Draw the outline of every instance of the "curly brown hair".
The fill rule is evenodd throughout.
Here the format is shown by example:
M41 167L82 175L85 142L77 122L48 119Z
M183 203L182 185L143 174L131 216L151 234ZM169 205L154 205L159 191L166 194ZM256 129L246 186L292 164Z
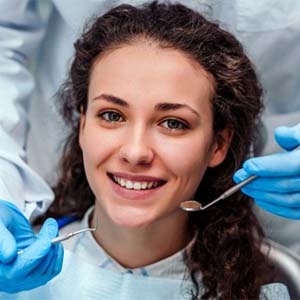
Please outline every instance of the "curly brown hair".
M61 89L59 95L62 116L71 130L65 146L62 158L60 179L54 189L56 198L46 215L57 217L71 215L81 218L89 207L94 204L95 197L90 188L84 171L82 153L78 143L79 127L79 118L81 109L85 112L87 108L87 96L91 70L94 63L103 54L141 39L145 39L156 43L159 47L177 49L196 61L214 78L215 89L212 104L214 120L213 128L215 134L225 128L231 128L234 133L226 158L222 164L217 167L208 169L197 191L195 199L210 202L232 185L232 174L249 155L250 148L256 133L257 124L262 107L262 90L253 67L236 38L199 14L179 4L163 4L156 1L139 7L120 5L94 20L75 43L75 55L71 67L69 77ZM197 231L197 238L191 249L186 255L186 263L195 286L192 298L213 299L258 299L261 284L267 281L265 269L267 262L260 250L264 235L252 211L252 200L241 193L237 193L228 199L198 214L191 215L189 221L193 229ZM200 295L200 276L205 289L204 294Z

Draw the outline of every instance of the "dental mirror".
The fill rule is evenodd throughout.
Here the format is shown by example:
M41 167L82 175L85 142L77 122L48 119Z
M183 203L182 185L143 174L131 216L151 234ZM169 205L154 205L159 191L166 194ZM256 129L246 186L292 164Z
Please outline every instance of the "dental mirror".
M185 201L180 204L180 208L185 211L190 212L202 211L213 205L221 200L228 198L230 196L239 190L245 185L257 178L258 177L254 175L244 180L230 188L221 195L216 199L204 206L199 202L195 200L189 200Z

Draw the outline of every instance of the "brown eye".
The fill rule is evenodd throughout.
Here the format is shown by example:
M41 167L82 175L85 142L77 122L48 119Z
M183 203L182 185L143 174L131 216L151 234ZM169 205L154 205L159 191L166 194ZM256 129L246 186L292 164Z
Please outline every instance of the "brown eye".
M124 119L118 112L114 111L105 111L107 112L102 112L100 115L100 117L104 120L108 122L123 122L124 120Z
M188 126L183 122L177 119L168 119L161 122L161 124L162 126L167 129L172 130L183 130L188 128Z

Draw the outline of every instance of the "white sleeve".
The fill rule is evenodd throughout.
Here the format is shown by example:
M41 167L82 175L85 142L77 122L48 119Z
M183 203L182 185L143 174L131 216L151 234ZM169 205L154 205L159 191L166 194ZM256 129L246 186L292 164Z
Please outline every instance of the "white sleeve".
M40 42L43 37L45 29L38 10L36 0L0 0L0 106L0 198L10 201L17 205L24 213L28 218L44 211L51 202L53 198L53 194L47 183L26 164L26 151L25 147L28 127L27 114L30 103L30 99L34 86L34 82L33 77L29 70L29 66L39 48Z

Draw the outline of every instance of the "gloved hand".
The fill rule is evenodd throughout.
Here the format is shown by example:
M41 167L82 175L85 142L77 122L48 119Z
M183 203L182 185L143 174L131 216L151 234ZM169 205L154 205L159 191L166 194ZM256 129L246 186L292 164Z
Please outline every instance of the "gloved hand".
M254 199L256 204L266 210L274 214L288 218L295 219L300 219L300 149L293 149L300 145L300 123L293 127L278 127L275 131L275 139L280 146L286 150L292 150L286 152L273 154L266 156L252 158L248 160L243 164L243 168L238 170L234 175L233 179L237 183L252 175L258 175L259 177L242 188L242 192Z
M61 271L63 259L63 248L60 243L52 245L50 240L58 235L58 227L56 221L50 218L46 220L37 236L34 233L29 222L25 217L13 204L6 201L0 200L0 292L14 293L35 288L45 284L54 277ZM22 253L16 254L19 249L23 249Z

